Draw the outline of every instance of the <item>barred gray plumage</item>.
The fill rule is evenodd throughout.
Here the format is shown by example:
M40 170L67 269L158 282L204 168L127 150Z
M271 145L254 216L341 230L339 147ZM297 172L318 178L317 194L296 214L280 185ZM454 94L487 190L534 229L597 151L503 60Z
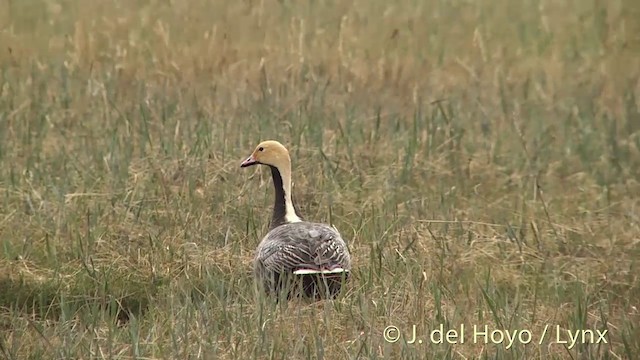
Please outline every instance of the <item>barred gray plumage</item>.
M303 221L283 224L271 230L263 239L258 246L254 264L254 271L257 279L267 293L277 293L285 291L287 297L296 296L295 292L302 290L305 296L318 298L335 297L341 289L341 284L348 279L351 268L351 260L347 245L341 236L334 228L324 224Z

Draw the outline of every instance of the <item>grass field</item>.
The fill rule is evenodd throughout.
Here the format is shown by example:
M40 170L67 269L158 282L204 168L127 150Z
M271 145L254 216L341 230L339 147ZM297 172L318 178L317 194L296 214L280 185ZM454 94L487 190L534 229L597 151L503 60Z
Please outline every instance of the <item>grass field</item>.
M640 3L631 0L351 1L0 0L0 358L7 359L546 359L634 359L640 351ZM280 306L253 293L252 253L268 226L273 198L269 171L238 166L260 140L277 139L289 147L293 161L294 195L306 219L333 223L348 241L354 261L353 281L337 300L315 303L296 301ZM439 327L464 333L463 343L436 343ZM412 344L414 325L419 340Z

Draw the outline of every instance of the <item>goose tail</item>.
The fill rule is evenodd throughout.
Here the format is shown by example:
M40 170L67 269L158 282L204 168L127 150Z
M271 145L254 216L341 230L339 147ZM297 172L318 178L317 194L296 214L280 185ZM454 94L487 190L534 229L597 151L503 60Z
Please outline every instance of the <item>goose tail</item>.
M301 275L322 274L331 274L346 273L350 271L341 267L335 267L331 269L306 269L304 268L296 270L293 273L296 275Z

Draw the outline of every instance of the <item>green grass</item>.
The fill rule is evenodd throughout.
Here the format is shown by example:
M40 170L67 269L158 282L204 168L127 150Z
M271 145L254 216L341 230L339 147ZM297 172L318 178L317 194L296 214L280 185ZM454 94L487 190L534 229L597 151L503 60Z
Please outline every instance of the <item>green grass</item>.
M640 36L640 7L631 1L320 1L111 1L31 0L0 3L0 358L281 359L633 359L640 350ZM293 159L294 195L305 218L334 223L348 241L354 261L353 280L339 300L313 303L298 301L279 305L255 295L250 262L270 219L272 190L268 171L238 168L259 141L271 138L288 145ZM491 344L473 336L473 326L531 335L531 343ZM605 331L607 343L573 345L557 343L582 330ZM466 329L464 344L432 344L428 333L440 329ZM393 344L382 337L387 326L397 326L404 336ZM421 343L410 343L414 325Z

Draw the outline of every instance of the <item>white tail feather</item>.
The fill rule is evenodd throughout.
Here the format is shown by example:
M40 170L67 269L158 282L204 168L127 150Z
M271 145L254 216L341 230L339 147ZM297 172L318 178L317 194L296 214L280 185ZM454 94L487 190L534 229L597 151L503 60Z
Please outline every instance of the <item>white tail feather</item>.
M350 271L339 267L328 270L321 270L307 269L303 269L295 270L292 274L298 275L319 274L331 274L347 272Z

